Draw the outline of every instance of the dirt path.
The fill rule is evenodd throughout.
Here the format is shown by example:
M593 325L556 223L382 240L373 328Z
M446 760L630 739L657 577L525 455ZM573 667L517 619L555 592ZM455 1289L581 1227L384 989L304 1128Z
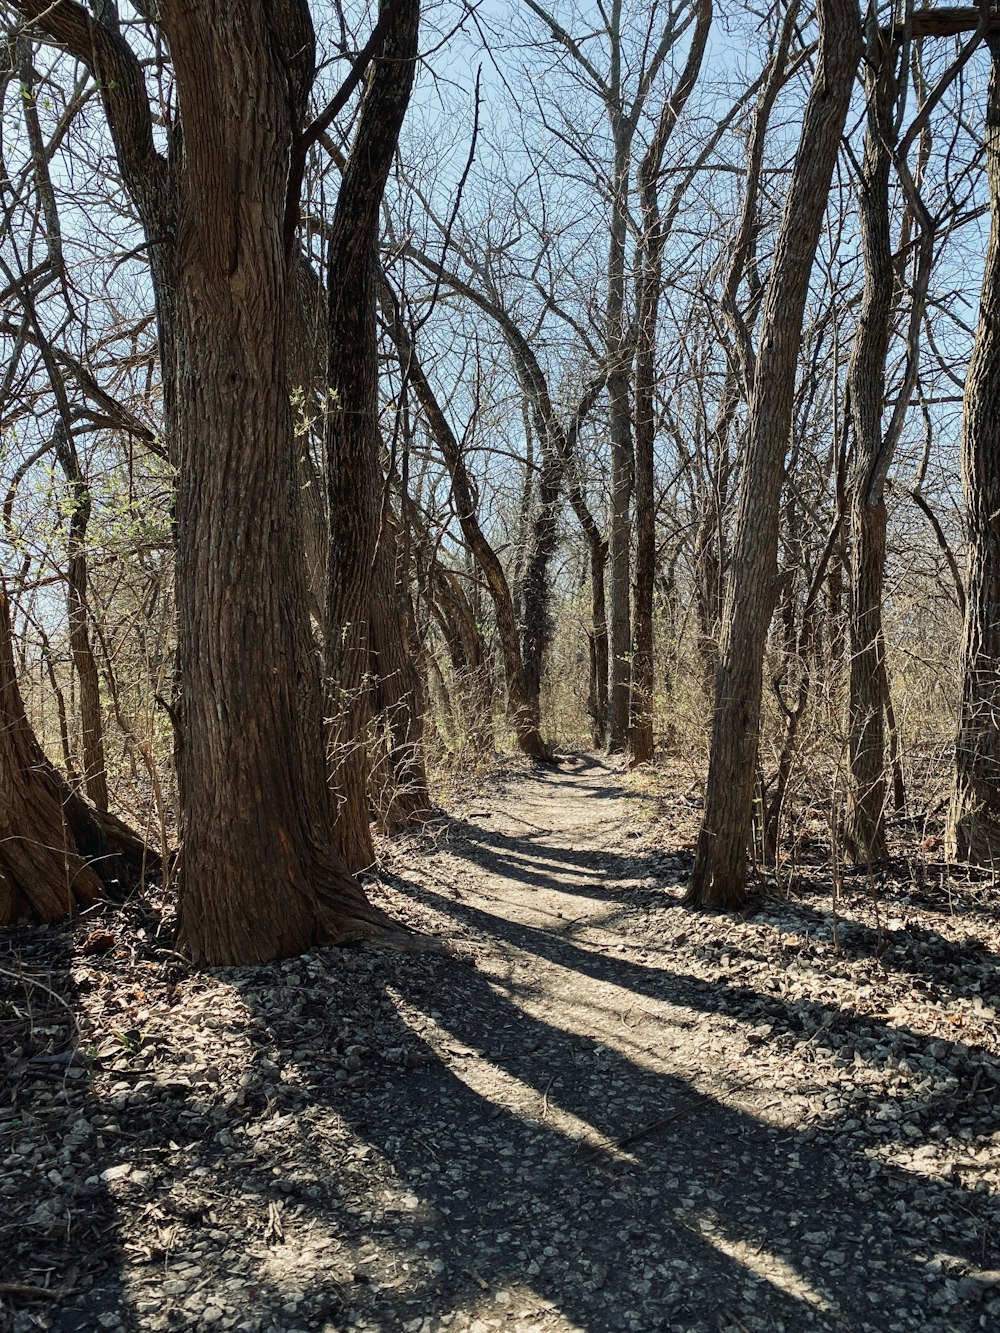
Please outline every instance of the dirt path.
M79 1057L92 1071L40 1106L37 1056L21 1046L16 1125L0 1142L17 1260L10 1281L74 1288L58 1306L9 1295L10 1328L320 1330L670 1330L965 1330L1000 1327L998 1181L997 919L976 899L882 905L878 941L864 900L847 901L836 951L825 898L766 903L753 917L692 915L679 904L685 857L621 775L583 755L551 772L527 773L393 857L382 896L395 913L456 937L467 960L326 950L273 968L189 979L128 938L99 960L83 954L81 936L53 936L45 973L51 986L59 968L85 1018ZM77 1271L65 1275L68 1235Z

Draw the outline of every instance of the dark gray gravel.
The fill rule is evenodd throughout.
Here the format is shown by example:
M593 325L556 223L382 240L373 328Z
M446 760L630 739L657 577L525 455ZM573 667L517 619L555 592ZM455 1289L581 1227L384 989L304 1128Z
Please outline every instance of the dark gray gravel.
M1000 1038L1000 931L993 888L937 877L890 876L875 902L864 883L847 883L835 933L823 871L800 875L794 899L762 899L751 915L695 916L680 905L689 828L662 820L670 806L592 760L578 756L554 774L523 774L502 795L475 799L421 840L392 847L375 895L402 919L454 938L457 957L325 949L281 965L190 977L156 939L157 915L138 904L64 928L9 932L0 943L0 1330L349 1330L800 1330L963 1330L1000 1328Z

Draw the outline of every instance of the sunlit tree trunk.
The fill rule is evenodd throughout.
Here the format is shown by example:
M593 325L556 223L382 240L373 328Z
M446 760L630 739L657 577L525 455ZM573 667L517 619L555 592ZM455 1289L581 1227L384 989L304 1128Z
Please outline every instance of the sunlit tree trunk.
M695 905L732 908L744 900L747 868L746 855L757 762L764 650L775 597L779 506L792 413L804 308L810 276L861 47L859 14L855 0L820 0L820 47L763 309L740 483L739 503L722 628L706 805L686 900Z

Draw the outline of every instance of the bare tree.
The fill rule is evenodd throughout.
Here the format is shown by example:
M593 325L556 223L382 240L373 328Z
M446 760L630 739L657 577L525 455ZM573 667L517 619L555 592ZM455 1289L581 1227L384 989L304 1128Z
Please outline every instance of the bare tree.
M962 657L962 691L953 788L947 838L949 853L958 859L995 866L1000 859L1000 564L1000 370L1000 33L994 30L986 36L992 59L985 119L986 170L991 214L991 230L986 256L978 326L964 391L962 445L962 477L967 513L969 547L966 580L966 602Z
M858 6L850 0L822 0L818 7L821 42L763 308L740 483L740 497L723 621L706 804L687 900L699 906L732 907L743 901L746 879L746 853L756 767L764 649L774 604L779 505L791 419L800 334L809 280L861 47Z
M158 315L166 435L177 472L178 772L182 858L178 945L200 962L246 962L298 952L319 936L341 938L372 932L384 925L330 845L331 814L322 743L320 680L308 622L297 464L286 367L289 231L297 214L307 103L315 72L315 39L308 7L296 0L246 0L212 11L169 0L155 8L157 30L172 55L178 114L158 141L139 56L124 36L114 3L103 3L97 17L72 1L18 0L16 7L37 33L84 64L98 82L122 177L145 231Z

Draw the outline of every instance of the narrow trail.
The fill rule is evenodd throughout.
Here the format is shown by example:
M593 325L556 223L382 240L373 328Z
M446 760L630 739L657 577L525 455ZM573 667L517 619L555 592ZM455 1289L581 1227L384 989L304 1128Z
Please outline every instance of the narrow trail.
M696 917L680 908L677 863L642 852L644 803L628 795L620 775L592 757L575 756L555 772L535 772L497 800L481 800L451 826L418 896L436 898L444 916L476 932L478 967L455 986L446 977L417 1029L439 1059L412 1089L412 1147L402 1150L406 1173L421 1180L429 1241L455 1274L455 1296L470 1273L482 1289L481 1299L424 1328L511 1325L544 1330L957 1329L979 1327L982 1308L947 1309L940 1324L927 1304L926 1239L911 1233L901 1202L920 1180L875 1165L852 1138L843 1145L825 1137L800 1092L826 1097L843 1072L816 1077L808 1050L761 1057L772 1030L755 988L726 984L726 939L738 928L732 917ZM716 985L685 956L691 946L711 956ZM663 933L653 926L664 910L683 923ZM408 1139L393 1098L394 1138ZM852 1089L860 1113L873 1091ZM949 1254L963 1248L952 1232Z
M241 1333L489 1333L648 1333L798 1333L955 1333L1000 1327L1000 928L989 888L903 884L893 905L849 891L834 934L822 866L794 899L760 901L752 914L697 915L681 905L692 812L671 796L657 808L632 780L591 756L572 755L555 770L524 770L410 842L393 844L373 894L395 916L454 940L461 957L327 948L276 965L189 975L159 948L142 903L80 926L10 935L0 977L39 977L46 989L9 985L0 1067L13 1095L0 1112L0 1240L6 1246L0 1333L233 1329Z

